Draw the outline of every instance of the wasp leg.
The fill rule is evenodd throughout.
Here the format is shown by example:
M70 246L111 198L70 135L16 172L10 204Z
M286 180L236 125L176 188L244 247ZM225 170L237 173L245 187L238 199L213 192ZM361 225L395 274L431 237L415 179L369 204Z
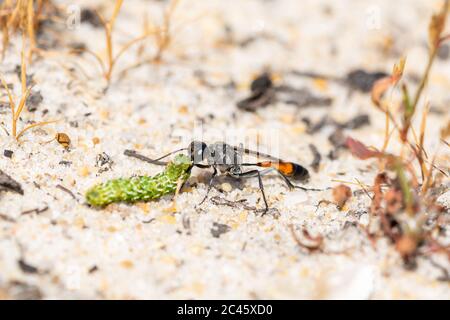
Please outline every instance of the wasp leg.
M307 188L293 184L289 179L288 177L287 177L279 171L277 170L275 170L283 179L286 183L290 189L290 190L295 189L299 189L305 191L314 191L318 192L330 189L331 188L323 189L311 188Z
M288 177L287 177L281 172L275 169L274 169L283 179L287 185L290 190L297 189L299 189L305 191L325 191L321 189L310 188L307 188L296 185L291 182Z
M286 184L289 189L291 190L295 189L299 189L305 191L325 191L323 190L325 189L308 188L302 187L294 184L290 181L288 177L278 170L274 168L270 168L260 171L261 176L262 175L270 173L274 171L281 177ZM252 165L256 165L254 164L242 164L248 166ZM327 188L326 190L330 189L331 188Z
M194 164L194 165L194 166L202 169L205 169L210 168L215 166L212 165L196 164Z
M178 212L177 207L176 199L180 192L185 182L181 179L177 181L177 185L174 196L173 197L171 206L164 210L167 212L174 213Z
M252 171L243 172L238 174L234 174L231 176L235 177L242 178L258 177L259 186L263 199L265 207L263 211L262 216L263 216L268 212L269 208L266 198L264 190L263 182L262 181L261 172L258 170L250 170Z
M297 187L288 179L288 178L275 168L269 168L261 171L259 171L261 175L264 175L270 173L274 171L281 177L286 184L289 189L292 190ZM249 165L257 165L255 164L242 164L246 166Z
M265 174L274 171L281 177L286 184L289 190L292 190L296 188L296 186L283 174L279 171L274 168L271 168L263 171L265 172L261 174Z
M202 205L206 200L207 199L210 192L212 188L213 184L213 182L215 178L216 177L218 172L216 167L214 165L213 167L214 171L209 181L207 191L205 196L201 202L196 206L198 206ZM210 166L205 166L208 167Z

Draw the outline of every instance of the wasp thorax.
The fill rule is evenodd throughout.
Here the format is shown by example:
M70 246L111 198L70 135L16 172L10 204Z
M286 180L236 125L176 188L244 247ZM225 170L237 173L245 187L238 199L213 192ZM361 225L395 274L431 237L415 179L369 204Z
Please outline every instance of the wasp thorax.
M192 141L188 149L189 155L191 159L194 164L197 164L202 162L204 158L204 153L207 148L207 147L206 143L198 141Z
M227 144L220 142L218 142L207 146L204 152L204 158L209 164L220 165L237 165L242 163L242 153L238 152L234 147Z

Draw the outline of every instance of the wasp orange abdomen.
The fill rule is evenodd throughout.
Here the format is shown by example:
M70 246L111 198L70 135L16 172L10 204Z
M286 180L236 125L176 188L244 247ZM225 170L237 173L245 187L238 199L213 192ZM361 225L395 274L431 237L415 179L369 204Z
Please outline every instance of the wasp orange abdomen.
M275 168L286 176L292 176L294 172L294 165L293 163L285 162L281 162L277 164L276 164Z
M265 161L267 162L262 162L258 163L258 166L268 168L273 168L277 170L285 176L290 177L296 180L305 180L309 177L309 173L307 169L300 165L290 162L279 162Z

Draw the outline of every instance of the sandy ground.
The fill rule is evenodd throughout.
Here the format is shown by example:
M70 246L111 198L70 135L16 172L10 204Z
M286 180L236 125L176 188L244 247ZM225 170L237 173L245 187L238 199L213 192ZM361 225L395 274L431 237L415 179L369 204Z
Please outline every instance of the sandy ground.
M323 83L289 75L292 70L310 71L341 76L356 68L389 72L401 55L408 55L407 76L412 80L423 71L427 55L426 41L428 20L440 1L378 1L214 0L202 1L188 0L177 11L174 43L160 64L146 64L119 76L121 69L136 62L138 53L134 49L122 57L108 91L104 93L105 84L99 77L97 63L86 55L82 57L52 54L31 64L29 71L43 100L33 112L23 111L21 126L29 120L58 119L58 123L28 132L19 144L0 129L0 168L22 185L24 196L6 191L0 194L0 297L27 298L156 298L271 298L306 299L329 298L383 299L418 298L450 299L450 282L441 280L449 270L449 262L442 256L419 260L416 270L406 270L393 246L381 239L374 248L357 224L367 225L370 200L363 192L355 195L341 211L333 205L316 206L321 199L331 199L331 191L316 192L290 191L274 176L265 177L264 182L272 214L262 216L253 210L219 205L209 201L198 207L206 191L204 172L195 171L190 187L176 199L177 213L170 212L171 198L136 205L114 204L103 210L90 209L84 202L84 194L91 185L117 177L158 173L162 168L123 156L124 149L134 149L147 156L154 157L187 145L194 137L210 142L226 139L231 143L260 141L260 149L308 166L314 160L308 144L314 143L323 157L318 173L312 170L308 187L325 188L337 185L336 180L373 184L376 162L357 160L344 150L335 161L326 157L333 147L327 139L334 129L329 126L312 135L306 133L305 116L315 123L327 114L337 121L346 121L362 113L370 115L370 125L346 133L363 141L368 145L381 146L384 129L384 116L372 106L369 95L358 92L349 93L349 88L332 82ZM237 110L236 102L247 96L251 80L264 70L272 70L278 83L310 88L315 94L334 98L332 106L300 108L279 102L253 113ZM428 121L426 146L431 155L440 149L436 164L448 171L449 149L439 144L439 132L449 119L450 60L443 57L436 62L425 97L431 101L432 111ZM144 11L155 19L161 16L163 1L126 0L117 22L115 40L118 45L141 33ZM86 22L72 29L60 22L42 41L55 42L58 50L71 43L82 42L94 52L104 52L103 31ZM261 208L263 204L255 178L223 187L224 191L212 190L210 196L232 201L246 199L249 206ZM297 245L290 231L289 225L325 236L327 253L307 253ZM14 70L19 63L20 39L15 39L1 66L1 71L19 93L20 84ZM70 149L66 150L55 141L47 143L58 132L65 132L71 139ZM3 128L10 130L9 109L1 105L0 118ZM98 165L97 156L105 153L113 164ZM141 59L155 53L150 40ZM449 206L450 195L448 191L438 200ZM11 158L2 155L4 149L14 151ZM79 1L80 7L92 5L92 1ZM394 141L391 151L399 147Z

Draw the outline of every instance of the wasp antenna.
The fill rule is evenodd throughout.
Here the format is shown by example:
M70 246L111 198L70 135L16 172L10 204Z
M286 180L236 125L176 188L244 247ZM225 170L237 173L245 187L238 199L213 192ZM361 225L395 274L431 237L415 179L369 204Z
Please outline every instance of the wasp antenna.
M164 162L156 160L154 160L140 154L133 150L125 150L124 153L124 155L135 158L142 161L156 165L159 165L164 166L168 164L168 162Z
M186 148L181 148L183 149L179 149L171 152L165 155L154 160L154 161L158 161L163 159L169 156L182 151L186 151L188 149Z

